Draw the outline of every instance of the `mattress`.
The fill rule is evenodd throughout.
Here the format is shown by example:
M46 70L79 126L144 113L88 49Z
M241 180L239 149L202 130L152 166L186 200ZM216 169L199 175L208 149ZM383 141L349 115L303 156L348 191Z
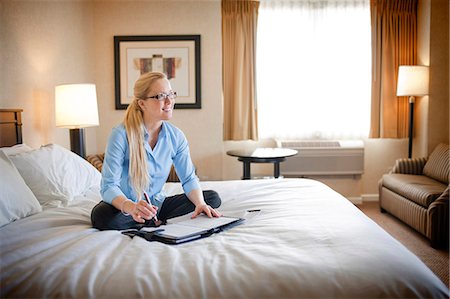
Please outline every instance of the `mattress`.
M307 179L269 179L262 180L202 182L202 188L216 190L222 198L221 212L225 215L247 218L244 224L200 240L178 245L168 245L157 242L149 242L140 237L131 238L116 231L99 231L91 227L90 211L100 199L98 186L72 201L69 206L45 209L41 212L13 222L0 229L1 297L78 298L368 298L403 298L407 297L428 298L449 297L448 288L412 253L338 193L320 182ZM168 195L181 193L182 189L179 183L167 183L164 190ZM260 210L256 215L245 211Z

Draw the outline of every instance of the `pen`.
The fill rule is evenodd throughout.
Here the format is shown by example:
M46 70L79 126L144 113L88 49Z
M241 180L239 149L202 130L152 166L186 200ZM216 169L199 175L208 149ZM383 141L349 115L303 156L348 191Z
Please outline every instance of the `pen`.
M144 192L144 197L146 202L151 205L149 198L146 192ZM156 212L153 218L154 222L156 223L158 220L156 214Z

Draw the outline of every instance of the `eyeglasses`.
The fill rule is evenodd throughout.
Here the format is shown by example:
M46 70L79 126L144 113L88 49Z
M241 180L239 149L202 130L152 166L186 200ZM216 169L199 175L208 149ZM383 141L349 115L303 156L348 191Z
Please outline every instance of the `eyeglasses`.
M170 92L166 94L167 93L160 93L154 96L150 96L145 98L145 99L149 99L149 98L153 99L157 99L158 101L162 101L168 98L168 99L173 100L177 97L177 93L173 91L170 91Z

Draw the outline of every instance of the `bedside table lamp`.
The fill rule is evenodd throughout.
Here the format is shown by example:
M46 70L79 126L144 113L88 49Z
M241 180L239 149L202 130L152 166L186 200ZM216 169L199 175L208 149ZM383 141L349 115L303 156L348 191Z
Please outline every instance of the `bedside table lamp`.
M55 105L56 127L69 128L70 130L70 138L71 150L85 159L86 154L85 143L85 136L84 127L99 126L96 90L95 84L64 84L55 87Z
M421 96L428 95L429 81L429 66L399 66L397 90L397 96L409 96L409 137L408 158L412 158L412 150L413 128L414 108L415 96Z

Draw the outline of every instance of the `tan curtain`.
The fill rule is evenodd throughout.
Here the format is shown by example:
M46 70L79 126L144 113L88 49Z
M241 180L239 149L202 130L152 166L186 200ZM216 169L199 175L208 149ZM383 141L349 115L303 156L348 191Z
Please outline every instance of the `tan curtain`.
M224 140L243 140L250 139L257 140L256 82L255 81L256 37L257 21L259 2L251 1L222 0L221 4L222 12L222 51L224 114Z
M399 65L415 65L417 58L417 4L418 0L371 0L372 55L372 96L371 121L370 138L404 138L408 136L408 101L407 97L397 97L396 92L398 69Z

